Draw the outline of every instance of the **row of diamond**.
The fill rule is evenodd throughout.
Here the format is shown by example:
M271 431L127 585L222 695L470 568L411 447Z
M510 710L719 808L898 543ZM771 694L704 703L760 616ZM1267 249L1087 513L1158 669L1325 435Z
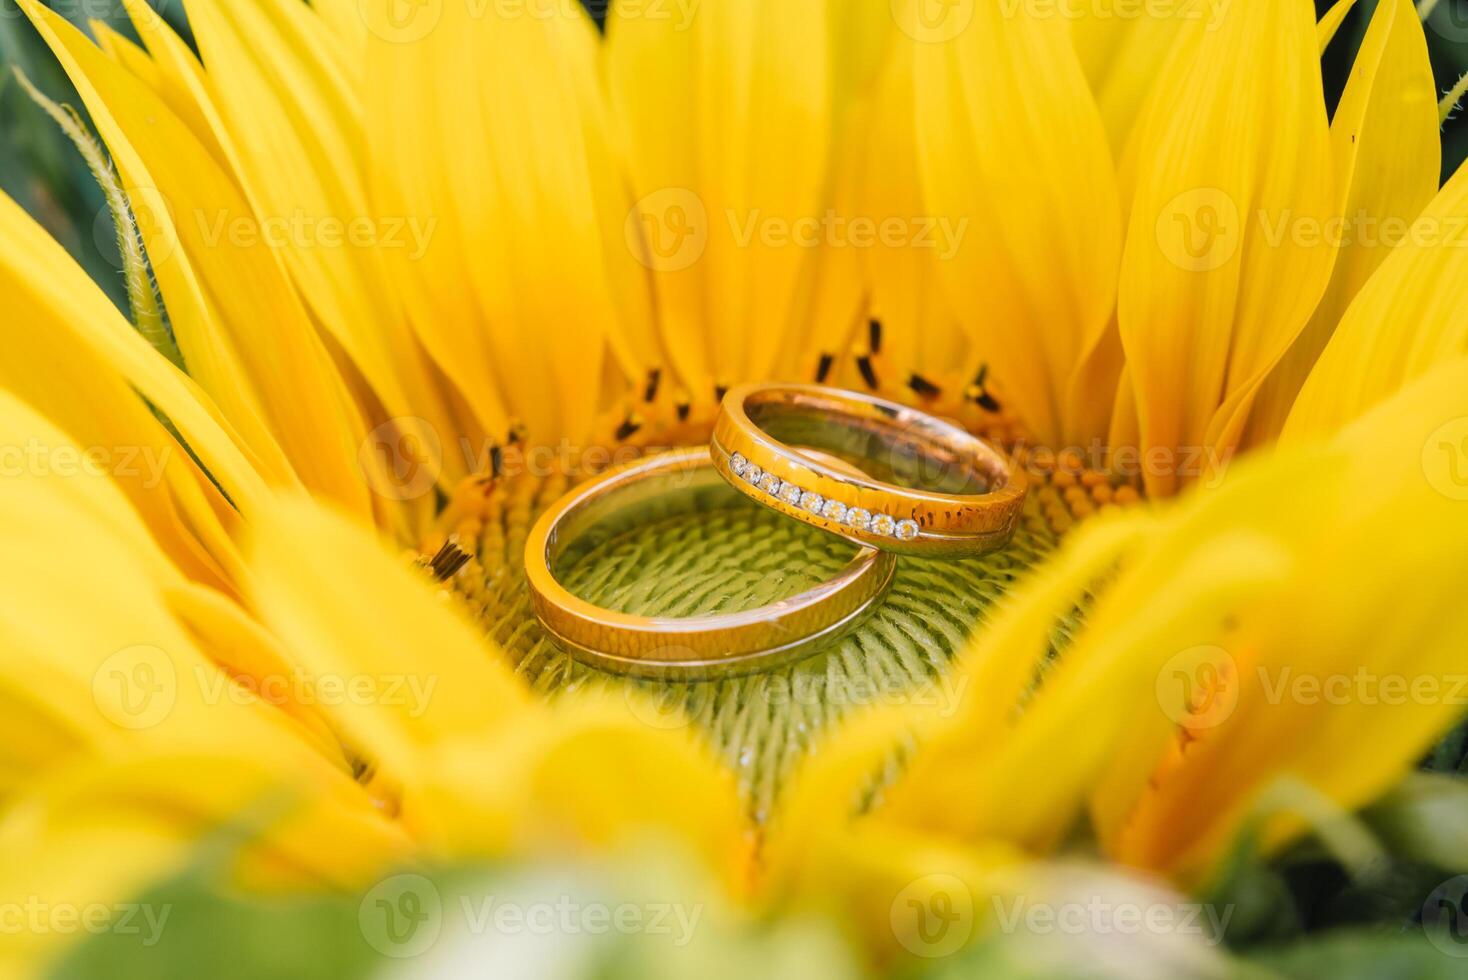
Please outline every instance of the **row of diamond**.
M729 461L730 469L746 482L787 503L846 527L882 536L892 536L904 541L911 541L919 535L920 527L911 519L897 520L883 513L873 514L861 507L849 507L841 501L824 498L819 494L784 480L749 461L739 453L734 453Z

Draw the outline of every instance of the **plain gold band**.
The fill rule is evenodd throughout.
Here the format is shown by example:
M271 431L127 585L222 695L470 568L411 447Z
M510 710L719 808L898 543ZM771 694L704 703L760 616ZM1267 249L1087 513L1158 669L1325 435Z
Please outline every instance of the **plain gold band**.
M1020 519L1027 487L1024 475L988 443L959 427L912 408L861 393L814 385L758 384L731 389L723 400L710 447L715 467L734 486L749 497L788 516L879 550L916 556L966 557L991 551L1009 542ZM921 486L905 486L867 476L871 470L919 471ZM858 473L795 445L827 450L867 472ZM778 437L787 428L792 437Z
M603 609L571 593L557 579L556 570L567 549L599 525L634 507L656 506L680 492L727 492L705 446L660 454L615 469L566 495L538 519L528 538L525 551L527 577L534 609L543 627L556 644L581 662L612 673L668 679L696 679L736 675L785 665L810 654L819 645L849 630L871 611L890 585L896 565L892 556L864 547L836 577L806 592L753 610L688 618L643 617Z

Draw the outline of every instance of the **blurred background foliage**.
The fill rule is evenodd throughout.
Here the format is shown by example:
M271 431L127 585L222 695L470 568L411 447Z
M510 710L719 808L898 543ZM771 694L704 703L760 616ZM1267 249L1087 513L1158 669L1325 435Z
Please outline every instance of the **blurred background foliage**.
M38 218L125 310L125 298L112 225L101 194L74 147L18 86L11 67L19 67L50 97L82 109L74 90L13 0L0 0L0 187ZM1468 69L1468 0L1420 0L1419 9L1431 11L1425 20L1439 91L1447 91ZM1324 59L1326 96L1332 110L1343 88L1355 53L1378 0L1359 0ZM83 28L91 20L104 21L128 36L135 37L120 0L44 0L54 9ZM1468 155L1468 122L1460 111L1444 127L1444 180ZM183 0L148 0L186 39L192 40L186 22ZM596 20L603 20L609 0L583 0ZM1322 13L1334 0L1315 0ZM881 0L850 0L854 2L885 2Z

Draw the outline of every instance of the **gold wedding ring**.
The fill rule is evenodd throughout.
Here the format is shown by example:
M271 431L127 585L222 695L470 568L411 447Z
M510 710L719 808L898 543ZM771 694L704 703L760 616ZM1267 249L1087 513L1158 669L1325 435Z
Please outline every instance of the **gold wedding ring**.
M903 405L864 394L815 385L757 384L734 388L725 395L710 447L714 465L727 481L746 495L786 515L876 549L915 556L965 557L983 553L1007 544L1019 522L1027 485L1024 475L993 447L960 427ZM804 449L810 446L855 465L858 473Z
M538 519L527 540L525 554L529 588L537 618L554 642L576 659L604 671L633 676L683 680L736 675L783 666L811 653L819 645L854 627L872 610L893 581L895 558L865 547L834 578L803 593L752 610L683 618L645 617L607 610L572 594L561 582L561 575L577 559L622 530L667 516L728 504L732 496L704 447L667 452L619 467L566 495Z

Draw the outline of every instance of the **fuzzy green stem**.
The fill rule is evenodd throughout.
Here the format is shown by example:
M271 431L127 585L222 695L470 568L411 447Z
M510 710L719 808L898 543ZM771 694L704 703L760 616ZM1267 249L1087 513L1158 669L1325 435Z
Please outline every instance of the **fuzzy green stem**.
M1468 72L1466 72L1444 96L1439 104L1440 122L1445 124L1460 102L1468 92Z
M133 322L137 330L157 351L182 370L184 366L183 358L165 323L163 310L152 279L137 225L126 194L100 142L90 133L74 108L51 100L34 85L18 66L14 72L20 84L32 100L51 117L76 146L103 192L113 220Z

